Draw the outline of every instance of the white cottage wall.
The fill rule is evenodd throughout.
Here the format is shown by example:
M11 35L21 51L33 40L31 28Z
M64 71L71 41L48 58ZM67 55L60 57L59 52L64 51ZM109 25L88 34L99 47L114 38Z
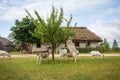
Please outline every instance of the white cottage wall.
M91 42L90 45L90 47L97 48L95 47L99 45L98 44L94 42Z
M47 44L41 44L41 45L38 49L37 44L38 43L33 43L32 52L32 53L37 52L41 52L39 51L44 50L49 46L51 45Z
M86 42L81 42L80 44L80 48L86 48Z

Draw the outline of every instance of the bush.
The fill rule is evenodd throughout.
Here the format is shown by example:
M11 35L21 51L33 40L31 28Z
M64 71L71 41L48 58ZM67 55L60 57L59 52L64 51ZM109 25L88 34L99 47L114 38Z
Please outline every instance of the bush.
M118 52L120 52L120 48L117 48L113 49L113 51Z
M95 48L90 47L82 48L78 48L80 54L81 53L89 53L91 51L96 50L102 52L100 53L104 53L104 47L102 46L98 46Z
M88 53L93 50L96 50L96 48L86 47L88 48L80 48L76 49L80 52L78 53Z

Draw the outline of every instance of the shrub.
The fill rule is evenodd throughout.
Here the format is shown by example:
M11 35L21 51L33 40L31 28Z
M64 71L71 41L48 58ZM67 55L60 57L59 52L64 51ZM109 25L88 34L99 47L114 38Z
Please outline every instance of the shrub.
M93 50L96 50L96 48L86 47L88 48L78 48L79 53L88 53Z

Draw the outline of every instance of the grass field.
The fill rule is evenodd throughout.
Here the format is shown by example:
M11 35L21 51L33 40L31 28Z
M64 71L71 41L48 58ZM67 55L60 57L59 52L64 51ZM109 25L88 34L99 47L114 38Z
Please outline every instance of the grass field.
M73 59L67 59L63 60L57 59L54 61L50 60L52 59L43 60L42 63L43 64L36 64L36 58L13 58L9 60L10 59L0 59L0 80L120 80L120 57L107 57L103 59L98 59L96 58L92 60L91 61L90 57L79 57L77 61L77 63L74 63Z

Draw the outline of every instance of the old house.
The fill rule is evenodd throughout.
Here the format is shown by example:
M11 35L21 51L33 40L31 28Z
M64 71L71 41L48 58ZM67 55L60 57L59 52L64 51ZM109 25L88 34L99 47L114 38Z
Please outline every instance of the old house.
M7 39L3 37L0 37L0 50L11 51L13 50L14 46L13 47L12 42Z
M102 42L102 39L94 33L88 29L86 28L88 27L76 27L74 28L76 32L76 33L74 37L73 36L73 41L76 47L85 48L89 46L89 47L93 47L94 48L100 44L97 43Z
M86 28L88 27L76 27L74 28L76 33L75 34L75 35L72 39L73 43L75 44L76 48L85 48L89 46L89 47L93 47L94 48L100 44L97 43L102 42L102 39L94 33L92 32L88 29ZM34 43L33 45L32 52L36 52L41 51L39 50L46 48L44 47L50 46L48 44L44 44L36 43L38 44ZM65 47L65 44L63 43L62 42L60 46L62 47Z

